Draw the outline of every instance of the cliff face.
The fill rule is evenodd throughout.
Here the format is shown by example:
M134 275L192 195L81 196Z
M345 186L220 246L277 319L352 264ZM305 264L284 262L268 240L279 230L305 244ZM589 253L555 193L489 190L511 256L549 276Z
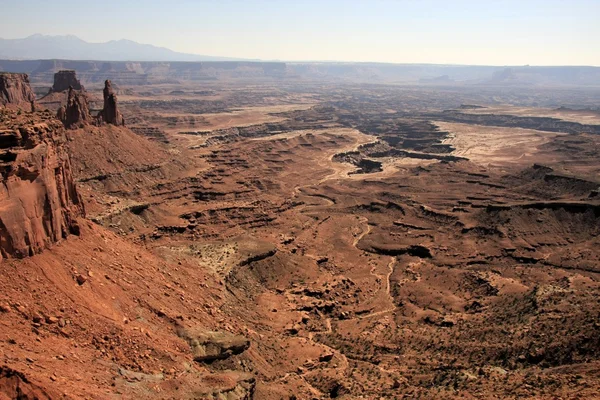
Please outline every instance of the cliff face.
M71 87L75 90L81 91L85 90L83 86L77 78L75 70L61 70L54 74L54 83L51 92L62 92L67 90Z
M118 126L124 126L125 124L124 119L118 109L117 104L117 97L113 90L110 80L106 80L104 90L103 89L104 105L103 109L98 115L98 119L99 123L106 123Z
M0 110L0 258L16 257L20 258L36 254L72 233L79 234L76 217L84 215L83 203L77 191L72 175L70 159L66 150L64 126L48 112L29 114L19 116L17 112L9 110Z
M34 107L35 97L29 83L29 78L27 74L13 73L0 73L0 105L9 108L18 108L30 111Z

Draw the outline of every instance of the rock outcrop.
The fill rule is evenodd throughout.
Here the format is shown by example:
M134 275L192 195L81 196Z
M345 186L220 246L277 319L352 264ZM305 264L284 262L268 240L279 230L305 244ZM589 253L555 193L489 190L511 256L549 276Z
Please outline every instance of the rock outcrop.
M85 90L83 86L77 78L75 70L62 70L54 74L54 83L51 89L51 92L61 92L69 90L72 87L74 90L81 91Z
M69 87L68 92L67 102L66 106L61 106L57 113L57 119L63 122L63 125L67 128L75 128L83 126L89 123L92 119L89 112L89 108L86 95L81 91L76 91L73 87Z
M246 338L240 335L236 335L226 332L205 331L197 329L192 330L179 328L178 335L187 341L191 348L195 362L210 362L228 358L233 355L239 354L248 349L250 345L250 341Z
M14 73L0 73L0 105L7 108L29 110L35 109L35 95L30 86L28 74Z
M105 86L103 92L104 102L104 106L102 110L98 115L98 121L100 124L105 123L114 125L119 126L124 126L125 124L124 119L118 109L117 104L117 99L116 95L113 90L110 80L105 80Z
M75 218L84 214L83 204L72 177L71 165L65 144L66 140L64 126L49 112L43 112L21 115L13 110L0 110L0 258L14 257L19 258L34 255L71 234L79 234L79 227Z

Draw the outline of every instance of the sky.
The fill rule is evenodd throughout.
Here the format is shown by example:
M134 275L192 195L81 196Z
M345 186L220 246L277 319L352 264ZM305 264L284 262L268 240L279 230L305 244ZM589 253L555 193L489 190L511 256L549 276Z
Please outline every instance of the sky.
M491 65L600 65L600 0L369 0L244 0L197 1L183 0L97 0L93 1L37 0L0 0L2 15L0 38L21 38L37 33L48 35L75 35L89 42L101 42L123 39L165 47L181 52L207 55L283 61L311 60Z

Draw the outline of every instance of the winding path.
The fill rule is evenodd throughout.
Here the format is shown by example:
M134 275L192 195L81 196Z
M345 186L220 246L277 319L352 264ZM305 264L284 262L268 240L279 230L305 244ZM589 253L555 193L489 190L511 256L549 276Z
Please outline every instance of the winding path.
M391 294L391 287L390 278L394 270L394 265L397 261L395 257L391 257L391 260L388 264L388 272L385 276L385 281L386 289L385 287L386 294L389 299L391 306L385 310L374 312L356 317L358 319L373 318L371 317L382 315L391 312L395 311L397 307L394 304L394 299ZM373 267L370 272L370 274L380 279L384 277L374 273L376 267Z

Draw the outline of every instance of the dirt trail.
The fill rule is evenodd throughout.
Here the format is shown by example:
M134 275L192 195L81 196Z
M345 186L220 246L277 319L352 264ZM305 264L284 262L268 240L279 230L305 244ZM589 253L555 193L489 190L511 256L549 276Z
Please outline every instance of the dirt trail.
M390 278L394 270L394 265L397 261L395 257L392 257L390 262L388 263L388 267L389 271L385 276L385 289L386 295L389 299L391 306L383 310L356 317L358 319L372 318L373 317L383 315L396 310L396 306L394 304L394 299L391 295L391 287ZM374 273L375 267L373 267L370 272L370 274L380 279L384 276L377 274Z
M353 247L357 247L358 244L363 238L365 236L371 232L371 225L369 224L369 220L365 217L360 217L360 221L365 223L366 224L366 228L364 229L360 235L355 238L353 243Z

